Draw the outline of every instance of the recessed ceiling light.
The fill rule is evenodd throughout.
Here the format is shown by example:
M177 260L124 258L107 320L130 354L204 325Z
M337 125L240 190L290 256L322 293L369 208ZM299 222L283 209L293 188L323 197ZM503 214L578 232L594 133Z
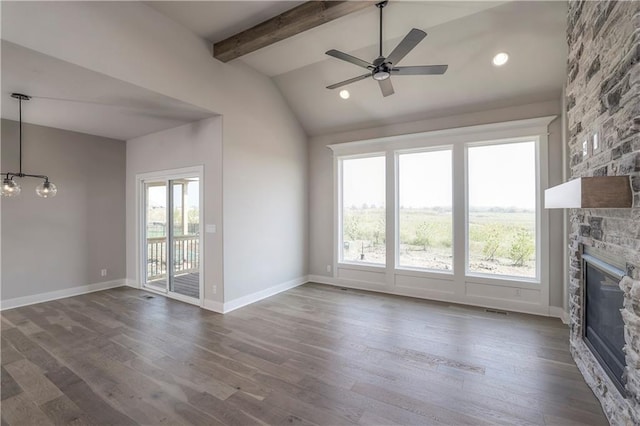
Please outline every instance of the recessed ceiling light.
M494 56L492 61L493 65L497 66L501 66L507 63L509 56L508 54L504 52L500 52Z
M350 95L349 91L345 89L340 91L339 94L341 98L346 100L347 99L351 96Z

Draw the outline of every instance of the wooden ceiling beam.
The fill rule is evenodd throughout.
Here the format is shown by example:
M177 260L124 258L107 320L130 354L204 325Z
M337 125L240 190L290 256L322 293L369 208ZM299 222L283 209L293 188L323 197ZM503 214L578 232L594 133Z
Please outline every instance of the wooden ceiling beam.
M213 50L215 58L223 62L227 62L257 50L341 17L368 7L376 3L375 1L322 1L312 0L304 3L292 9L259 24L253 27L214 44Z

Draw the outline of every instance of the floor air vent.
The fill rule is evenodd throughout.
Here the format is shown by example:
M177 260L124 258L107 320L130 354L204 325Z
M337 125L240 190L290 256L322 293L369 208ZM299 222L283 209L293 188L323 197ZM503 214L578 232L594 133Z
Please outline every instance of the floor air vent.
M508 313L506 311L491 309L485 309L485 312L490 313L502 315L505 315L505 317Z

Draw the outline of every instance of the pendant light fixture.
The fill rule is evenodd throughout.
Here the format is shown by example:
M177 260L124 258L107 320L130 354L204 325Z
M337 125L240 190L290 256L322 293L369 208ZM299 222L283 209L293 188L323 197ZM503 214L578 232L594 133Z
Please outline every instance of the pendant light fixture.
M21 190L20 184L13 179L17 177L20 178L29 177L43 179L42 183L36 187L36 191L37 195L43 198L50 198L55 196L57 192L56 185L49 181L48 177L44 175L39 175L23 173L22 168L22 100L26 101L31 99L31 97L20 93L12 93L11 97L19 100L19 172L0 172L0 175L4 177L2 186L0 190L0 194L4 197L14 197L20 194Z

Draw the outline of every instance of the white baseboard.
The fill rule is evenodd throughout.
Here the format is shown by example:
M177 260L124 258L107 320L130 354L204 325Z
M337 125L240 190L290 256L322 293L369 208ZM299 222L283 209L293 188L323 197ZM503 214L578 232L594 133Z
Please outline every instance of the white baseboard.
M218 313L224 313L224 304L221 302L208 300L204 300L202 308Z
M322 284L332 285L336 286L339 285L336 280L332 277L323 276L317 275L309 275L308 278L308 282L310 282Z
M212 301L204 301L204 308L220 313L228 313L232 311L256 302L277 294L296 287L306 283L309 281L307 275L293 280L285 282L251 294L223 303Z
M138 289L142 288L141 287L138 282L134 279L126 278L124 281L126 286Z
M436 301L446 302L477 307L504 310L514 312L544 316L558 316L550 313L550 307L525 303L516 303L495 298L468 297L464 298L451 294L442 293L436 294L417 291L413 289L399 288L392 290L374 283L369 283L362 281L348 280L318 275L309 275L308 282L323 284L346 288L403 296Z
M563 323L568 325L569 323L569 316L567 312L565 312L563 308L553 306L549 306L549 316L554 317L560 318Z
M4 300L0 301L0 310L4 310L55 300L80 295L127 285L125 278L124 279L109 281L64 289L50 292Z

